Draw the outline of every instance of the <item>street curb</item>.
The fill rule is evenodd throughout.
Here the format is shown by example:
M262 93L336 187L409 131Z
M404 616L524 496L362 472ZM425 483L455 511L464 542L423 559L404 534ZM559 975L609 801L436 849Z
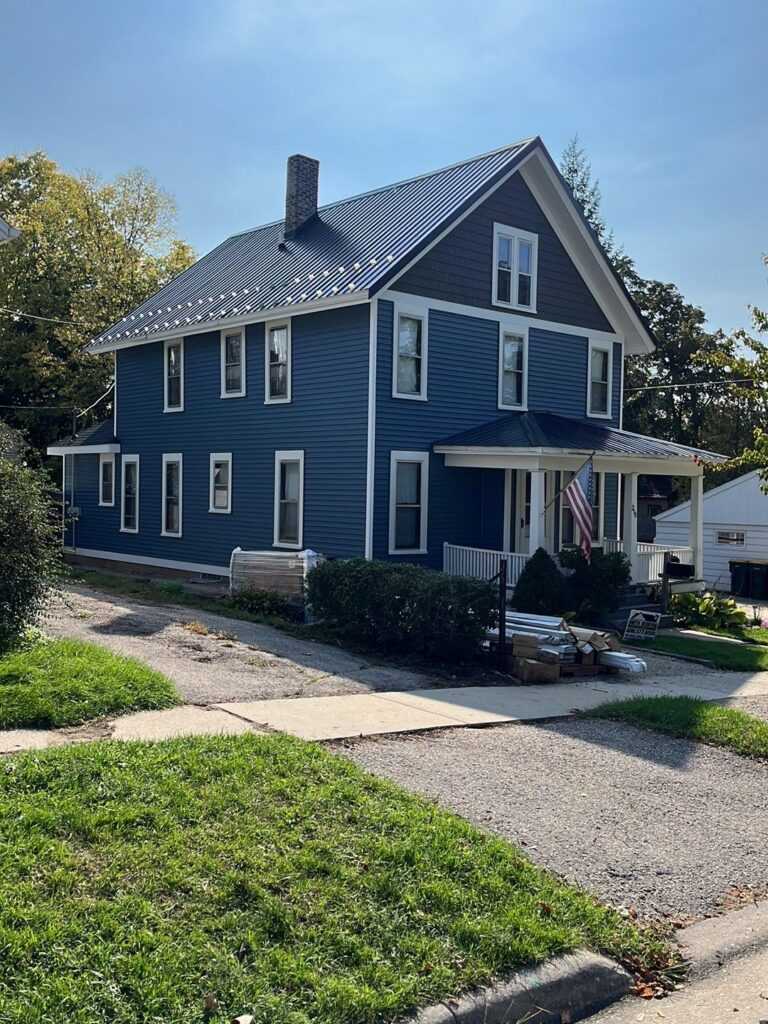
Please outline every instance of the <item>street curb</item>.
M630 975L609 958L587 951L577 952L546 962L538 967L520 972L497 984L427 1008L406 1019L402 1024L516 1024L529 1021L539 1024L565 1024L581 1020L626 995L633 983Z
M768 901L749 905L721 916L704 919L677 932L677 939L690 966L689 975L693 978L705 977L721 968L730 961L768 947Z

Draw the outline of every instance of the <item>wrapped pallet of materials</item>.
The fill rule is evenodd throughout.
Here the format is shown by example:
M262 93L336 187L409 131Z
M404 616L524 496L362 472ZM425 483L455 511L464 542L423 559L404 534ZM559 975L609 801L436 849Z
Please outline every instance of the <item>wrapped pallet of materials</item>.
M324 559L311 549L296 552L278 551L248 551L238 547L233 550L230 561L230 593L234 594L249 590L271 591L289 597L302 598L304 590L304 582L309 571Z

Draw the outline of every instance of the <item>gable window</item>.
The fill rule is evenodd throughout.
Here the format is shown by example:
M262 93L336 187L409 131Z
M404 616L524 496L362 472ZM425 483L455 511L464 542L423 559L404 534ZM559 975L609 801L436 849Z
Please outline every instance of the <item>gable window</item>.
M211 453L210 458L209 499L209 513L231 513L231 505L232 457L231 453Z
M611 412L612 346L600 345L590 341L588 364L588 387L587 410L590 416L610 418Z
M391 452L390 480L389 554L427 553L427 513L429 452L416 452L395 451Z
M745 543L745 531L717 531L717 544L722 545L730 545L743 546Z
M424 316L398 311L395 318L393 365L393 397L421 400L427 400L427 372L426 359L427 353L426 320Z
M302 548L303 539L304 451L277 451L275 455L274 541L275 546Z
M164 454L162 458L162 535L170 537L182 537L182 515L183 481L182 454Z
M498 223L494 226L492 304L536 312L537 289L538 235Z
M244 329L221 331L221 398L242 397L246 395L245 372L245 342Z
M184 411L183 347L183 339L165 341L164 350L164 412Z
M98 504L101 506L114 506L114 454L99 454L99 499Z
M280 403L291 402L291 326L290 321L266 324L266 355L265 380L266 389L265 402L270 403Z
M500 409L523 409L526 405L527 363L527 337L521 333L502 330L500 334L499 349L499 382L498 403Z
M137 533L139 528L139 455L124 455L121 461L122 472L121 487L121 532Z

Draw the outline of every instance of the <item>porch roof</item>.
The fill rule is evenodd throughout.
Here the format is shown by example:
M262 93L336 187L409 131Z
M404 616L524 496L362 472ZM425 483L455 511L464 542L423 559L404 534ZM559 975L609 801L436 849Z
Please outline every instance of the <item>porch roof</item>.
M110 418L99 423L82 430L72 437L60 440L47 448L47 454L52 455L114 453L120 452L120 445L114 434L113 420Z
M695 463L719 463L727 461L727 456L645 436L606 425L601 425L542 412L520 412L498 418L480 426L451 436L434 444L434 451L447 454L471 451L507 450L521 454L539 454L588 455L593 453L604 458L664 460L689 460Z

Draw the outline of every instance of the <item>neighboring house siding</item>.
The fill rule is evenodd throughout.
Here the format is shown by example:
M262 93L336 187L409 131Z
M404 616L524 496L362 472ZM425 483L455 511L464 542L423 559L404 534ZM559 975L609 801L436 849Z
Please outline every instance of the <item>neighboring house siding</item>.
M163 343L140 346L119 351L118 435L123 454L141 455L139 534L119 533L121 474L120 455L116 460L116 508L98 508L95 484L97 457L77 456L78 473L94 483L81 487L76 496L83 512L77 542L79 547L226 567L233 548L271 549L273 545L274 473L275 450L304 450L304 545L331 556L361 555L364 544L369 314L367 304L293 318L292 325L292 402L284 405L264 405L264 324L249 325L246 332L247 396L240 398L220 399L220 332L187 337L184 348L184 412L163 414ZM183 537L161 537L161 470L163 453L183 453ZM232 514L209 513L209 455L213 452L233 453Z
M704 545L704 578L709 586L721 591L729 591L731 586L730 561L749 560L768 561L768 525L748 525L729 523L713 523L706 521L706 513L703 533ZM657 520L655 542L672 547L686 547L690 545L689 532L689 522ZM731 545L717 544L717 531L744 531L745 537L745 545Z
M518 172L467 217L393 285L397 290L484 308L498 308L491 305L493 230L494 221L539 234L537 306L537 316L543 319L604 331L613 329L525 183Z

